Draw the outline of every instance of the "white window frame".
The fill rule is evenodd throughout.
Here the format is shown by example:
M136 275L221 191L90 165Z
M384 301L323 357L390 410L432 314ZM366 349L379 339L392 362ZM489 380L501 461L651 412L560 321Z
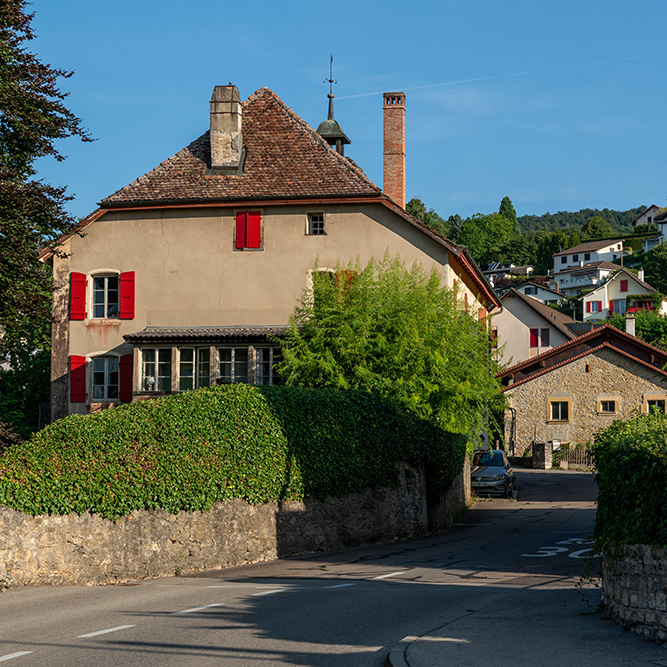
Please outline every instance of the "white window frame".
M117 356L105 355L91 357L90 390L91 402L112 401L119 401L120 382L119 371L119 359ZM96 374L103 374L102 383L96 382ZM102 387L102 396L96 396L96 388ZM115 385L112 381L112 375L115 371L116 379ZM113 387L115 387L115 395L111 395ZM102 366L101 370L98 368Z
M560 397L556 396L547 398L547 408L548 412L547 419L548 422L564 423L570 422L572 415L572 400L568 397ZM565 405L567 414L563 418L563 405ZM557 410L555 410L556 406L558 406Z
M172 388L172 378L173 374L172 361L172 347L141 348L141 391L158 392L170 392ZM161 381L168 378L167 388L160 388ZM147 353L154 353L154 357L152 361L146 361ZM153 365L152 373L148 374L147 367L149 364ZM169 371L168 375L163 373L166 364ZM166 356L167 360L159 358ZM152 383L147 381L152 379Z
M255 348L255 385L273 385L275 377L274 369L275 361L275 348L270 346L259 346ZM264 367L268 366L268 374L264 374ZM262 358L268 353L268 361ZM265 379L269 380L266 382L262 381Z
M229 346L220 346L217 348L218 364L218 371L220 380L234 384L237 383L248 383L251 376L251 346L243 345ZM246 355L246 360L237 361L237 351L244 351ZM223 362L222 351L230 351L229 360L225 359ZM239 378L237 375L243 364L245 365L245 374L241 373ZM228 367L229 373L223 373L223 363Z
M178 390L182 392L210 386L211 376L211 368L210 347L182 346L178 346ZM183 361L183 352L192 350L192 361ZM183 370L184 364L191 365L192 375L184 375ZM192 387L184 386L184 379L192 379ZM206 367L207 371L203 372Z
M120 271L112 270L100 270L90 275L91 282L90 297L90 307L91 319L101 320L102 319L119 319L120 315ZM110 302L108 282L109 278L115 278L117 283L115 304ZM96 304L95 297L101 291L103 295L103 300L101 304ZM99 315L95 314L96 305L101 305L105 314ZM102 290L96 289L95 283L99 280L104 281ZM112 305L116 305L115 314L109 314L109 309Z

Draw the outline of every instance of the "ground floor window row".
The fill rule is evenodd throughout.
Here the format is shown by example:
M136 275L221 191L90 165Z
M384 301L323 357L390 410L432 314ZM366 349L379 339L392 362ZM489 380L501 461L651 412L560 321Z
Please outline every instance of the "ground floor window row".
M571 421L573 417L571 397L549 397L547 400L547 421L552 422L567 422ZM667 395L663 394L643 394L641 402L641 413L646 414L657 411L665 415L667 403ZM596 399L596 410L597 414L602 414L615 415L621 410L621 401L619 397L615 397L609 396Z
M185 391L221 383L246 383L262 385L279 384L279 379L275 367L279 359L277 349L269 346L209 346L203 347L189 346L142 348L138 350L141 373L139 391L150 392L164 392Z

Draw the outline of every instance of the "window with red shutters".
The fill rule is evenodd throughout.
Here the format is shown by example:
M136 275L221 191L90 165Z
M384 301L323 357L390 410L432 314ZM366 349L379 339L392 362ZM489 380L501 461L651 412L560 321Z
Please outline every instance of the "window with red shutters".
M539 335L539 329L537 328L531 328L530 331L530 348L534 348L538 347Z
M70 380L70 402L85 402L87 397L86 386L86 356L71 355L69 360Z
M262 236L261 213L258 211L247 211L245 212L237 212L236 217L236 229L235 248L240 250L243 249L262 249Z
M123 402L131 402L133 395L133 354L129 354L121 357L119 361L119 399Z
M134 319L135 315L135 272L132 271L120 273L120 319Z
M589 313L591 312L591 302L589 301L587 302L586 303L586 312Z
M86 317L86 296L87 278L86 274L73 272L70 277L70 319L75 320L84 320Z
M623 292L628 292L628 280L621 280L620 283L620 291Z

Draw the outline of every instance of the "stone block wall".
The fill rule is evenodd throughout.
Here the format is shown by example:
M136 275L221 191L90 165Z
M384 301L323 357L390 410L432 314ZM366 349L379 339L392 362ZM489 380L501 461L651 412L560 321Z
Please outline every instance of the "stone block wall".
M667 644L667 550L640 545L622 547L617 559L604 558L602 583L603 591L603 603L608 614L627 629L644 638L662 644Z
M253 505L239 499L220 502L206 512L137 511L115 522L91 514L59 516L30 516L0 505L0 587L49 584L110 584L146 578L185 574L270 560L285 556L303 554L402 539L424 534L428 528L428 515L423 471L404 466L401 471L401 484L396 488L369 489L339 498ZM444 502L448 511L442 522L444 526L466 503L466 480L469 494L469 478L462 473Z
M558 440L564 443L583 444L591 440L596 432L611 425L614 420L627 419L636 411L641 410L645 393L665 395L664 376L655 370L608 349L603 349L553 369L507 391L512 407L516 409L516 419L515 432L517 455L523 455L532 442L547 442ZM549 399L570 401L568 421L552 421L549 412ZM599 400L616 400L616 413L605 413L599 412ZM509 412L505 425L507 443L511 438L511 422Z

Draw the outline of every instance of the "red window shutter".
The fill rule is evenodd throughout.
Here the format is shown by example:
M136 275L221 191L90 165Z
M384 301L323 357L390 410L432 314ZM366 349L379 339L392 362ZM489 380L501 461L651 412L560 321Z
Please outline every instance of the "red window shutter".
M246 241L247 213L241 212L236 214L236 237L235 246L238 250L246 247Z
M87 278L85 274L73 272L71 275L70 290L70 319L75 320L84 320L86 317L86 294Z
M538 347L539 331L537 328L531 328L530 331L530 347L533 348Z
M614 313L614 307L613 302L611 299L609 302L609 306L608 311L610 315Z
M486 308L481 307L483 308L479 308L478 313L478 320L481 321L485 319L487 315L487 311Z
M598 312L602 312L603 308L603 303L602 301L598 301Z
M123 402L131 402L133 395L133 354L122 355L119 361L119 399Z
M70 355L70 402L86 402L86 356Z
M586 312L589 313L591 312L591 302L589 301L587 302L586 303Z
M247 237L246 242L248 248L261 248L261 216L259 212L252 211L247 213L247 223L246 227L247 231Z
M628 280L621 280L620 283L620 291L623 292L627 292L628 290Z
M134 270L129 272L124 272L120 274L120 319L134 319L135 315L135 274Z

